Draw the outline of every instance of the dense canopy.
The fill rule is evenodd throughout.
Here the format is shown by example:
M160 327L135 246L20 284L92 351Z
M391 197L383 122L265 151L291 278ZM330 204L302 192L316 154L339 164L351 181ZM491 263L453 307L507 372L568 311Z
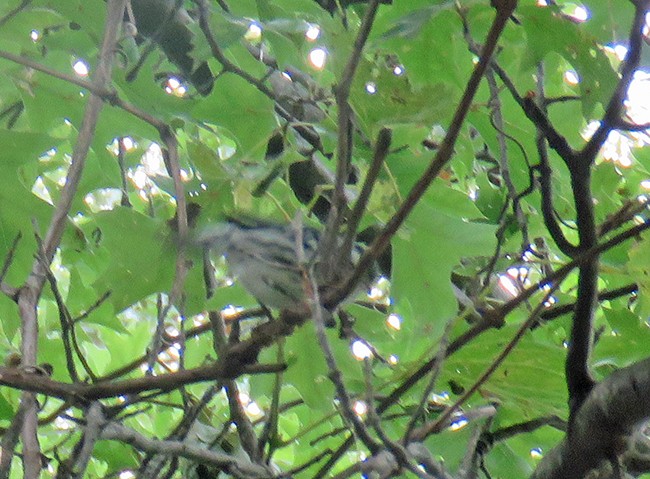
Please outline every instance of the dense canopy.
M637 477L650 470L646 422L650 417L650 254L647 193L650 188L650 62L648 52L650 1L474 0L5 0L0 7L0 246L0 381L1 477L177 478L521 478ZM269 280L269 260L292 268L291 285ZM218 234L228 220L242 236ZM305 300L287 308L286 291ZM216 238L234 243L216 252ZM285 293L285 300L274 302L272 292ZM262 247L282 245L281 254ZM363 283L375 278L367 295Z

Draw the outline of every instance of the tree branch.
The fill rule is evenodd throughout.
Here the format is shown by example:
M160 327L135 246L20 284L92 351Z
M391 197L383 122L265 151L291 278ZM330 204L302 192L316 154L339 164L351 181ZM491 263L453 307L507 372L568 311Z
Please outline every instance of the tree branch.
M326 228L321 238L319 246L321 257L329 259L323 263L322 273L327 281L334 279L334 273L340 270L342 265L348 260L350 251L339 251L345 254L337 254L337 240L345 206L345 184L350 171L353 143L352 107L349 103L350 88L361 58L362 52L372 28L379 4L379 0L370 0L354 42L352 50L338 84L334 87L337 109L337 140L336 169L333 200L328 214Z
M641 58L641 51L644 40L645 17L650 5L650 0L631 0L635 7L635 13L627 44L628 48L621 70L621 78L606 108L605 113L597 129L579 154L581 163L592 163L609 134L619 123L628 89Z
M436 154L426 170L415 184L398 210L363 255L353 273L331 297L325 298L325 305L338 304L345 296L346 292L353 290L369 267L381 254L389 244L392 237L397 231L443 168L452 158L455 144L482 78L489 64L499 38L510 16L516 7L517 0L503 0L497 10L497 14L489 31L483 50L468 82L445 137Z
M560 444L546 455L530 479L570 479L581 478L592 469L601 467L613 460L625 451L626 442L640 423L650 417L650 403L647 399L650 395L650 358L613 372L610 376L594 387L574 416L570 432ZM602 477L615 478L611 473Z
M100 438L104 440L117 440L129 444L140 451L171 456L185 457L200 463L218 466L235 477L250 479L254 478L269 479L277 476L268 467L260 466L224 453L214 452L203 447L195 446L179 441L157 440L150 439L133 430L127 428L114 422L109 422L103 427Z
M46 278L44 268L50 264L59 245L67 221L67 217L78 187L85 164L85 160L91 144L103 102L102 98L93 94L89 98L73 151L71 163L66 176L66 180L43 241L43 258L38 258L34 261L31 272L24 285L19 291L17 299L21 320L21 339L22 366L33 366L37 365L38 325L37 306ZM111 82L112 61L125 6L127 0L109 0L102 44L92 84L103 91ZM21 400L26 401L32 405L25 413L22 437L24 458L23 462L24 476L29 479L38 477L42 466L37 434L36 402L33 395L25 393Z

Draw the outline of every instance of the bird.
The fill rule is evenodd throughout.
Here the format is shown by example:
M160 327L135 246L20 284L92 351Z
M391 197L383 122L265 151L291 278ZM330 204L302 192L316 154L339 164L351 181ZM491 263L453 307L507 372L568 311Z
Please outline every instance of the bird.
M203 227L194 238L194 242L216 254L224 256L230 273L245 289L263 305L269 308L298 313L305 310L307 296L306 292L306 271L311 267L319 290L329 287L322 279L322 262L319 256L319 244L321 232L315 228L290 224L282 224L257 219L228 217L225 221ZM362 292L367 291L379 274L374 266L365 276L359 287L348 296L344 301L352 299ZM363 245L355 244L350 259L340 276L350 273L363 252Z

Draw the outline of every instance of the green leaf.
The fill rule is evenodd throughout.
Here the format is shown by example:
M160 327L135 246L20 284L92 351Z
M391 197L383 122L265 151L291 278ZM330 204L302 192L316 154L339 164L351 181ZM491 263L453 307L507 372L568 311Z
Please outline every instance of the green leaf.
M483 216L465 194L445 188L435 188L422 204L418 205L407 220L403 229L393 241L394 268L392 294L395 300L395 308L404 318L403 328L408 331L409 338L438 338L446 323L456 315L457 305L451 289L451 270L464 258L494 249L496 227L472 221ZM407 349L409 345L399 345Z
M416 87L426 84L430 85L432 80L437 83L444 82L456 88L466 82L472 67L472 57L462 36L459 18L454 11L454 2L445 2L440 5L427 7L408 13L406 17L397 21L397 25L389 24L382 43L384 47L395 53L404 67L406 73Z
M106 462L111 470L117 471L136 467L139 463L139 458L134 449L127 445L116 441L98 441L94 450L94 456L98 459Z
M432 83L415 89L411 84L408 73L397 74L393 71L395 67L380 61L376 64L364 61L360 66L351 90L351 104L360 122L366 129L368 136L375 137L380 128L404 124L408 124L410 128L429 127L434 123L441 122L450 117L455 107L456 96L456 89L444 83Z
M5 398L3 394L0 394L0 420L12 420L15 411L10 402Z
M170 232L165 225L128 208L119 207L111 211L99 213L94 217L99 237L98 248L111 259L106 269L94 284L95 289L99 291L111 291L110 301L118 312L153 293L168 291L171 285L175 249Z
M647 318L650 314L650 244L647 240L634 243L629 249L629 261L627 267L633 281L637 283L638 287L638 301L636 309L637 314Z
M594 366L607 375L613 369L627 366L643 359L647 356L647 345L650 340L650 330L647 322L640 320L638 316L630 310L622 308L608 308L603 311L609 328L602 334L594 347Z
M565 415L567 396L564 375L564 361L565 351L561 344L551 344L539 334L528 334L521 341L505 361L481 388L481 396L496 400L503 407L531 417L555 414L561 416ZM492 330L482 335L480 339L473 341L449 358L444 377L444 381L453 380L465 388L470 387L475 379L488 368L499 353L513 337L519 324L512 324L498 330Z
M258 91L251 84L231 74L220 77L215 83L213 94L198 105L193 113L206 119L222 128L230 134L237 145L237 158L241 161L257 162L263 159L267 140L276 125L271 100Z
M287 339L285 347L285 355L289 366L284 375L287 382L293 385L300 394L302 398L309 407L321 411L330 411L334 405L332 401L334 390L333 385L329 379L327 367L321 354L314 354L318 349L318 344L315 334L313 323L309 322L299 328Z
M577 25L558 14L555 8L542 8L530 6L524 6L517 10L529 40L529 55L524 68L531 69L551 52L555 52L559 54L574 67L580 78L580 85L583 113L587 118L592 115L597 104L606 105L618 81L618 77L611 64L594 37L591 36ZM553 36L547 33L553 31Z

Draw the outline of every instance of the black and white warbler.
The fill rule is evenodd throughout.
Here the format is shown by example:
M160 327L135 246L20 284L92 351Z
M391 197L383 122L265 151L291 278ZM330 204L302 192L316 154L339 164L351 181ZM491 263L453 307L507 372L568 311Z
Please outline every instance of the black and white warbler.
M304 255L304 264L299 264L298 257L297 231L295 226L290 224L279 224L257 220L241 221L230 217L228 220L202 229L196 237L194 241L215 253L224 256L231 275L253 296L266 307L292 311L304 311L306 298L304 272L306 267L313 267L315 280L320 290L328 285L322 284L320 269L321 262L318 257L319 231L306 225L302 227L302 248ZM350 261L339 275L344 276L350 272L363 251L362 245L355 244ZM379 274L374 270L367 274L359 288L351 294L350 298L369 288Z

